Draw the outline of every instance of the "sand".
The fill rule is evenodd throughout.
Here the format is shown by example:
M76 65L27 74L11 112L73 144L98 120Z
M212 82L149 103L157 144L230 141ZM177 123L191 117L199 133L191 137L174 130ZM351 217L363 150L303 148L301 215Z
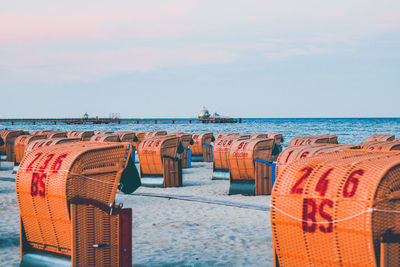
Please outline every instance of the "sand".
M179 188L149 188L141 187L132 195L118 194L116 202L122 202L125 207L131 207L133 211L133 266L158 266L162 265L195 266L272 266L272 243L269 213L266 209L270 200L269 196L244 196L240 195L228 196L229 181L211 181L212 163L193 163L192 169L183 170L183 180L184 186ZM17 266L20 260L19 255L19 239L18 208L15 191L15 176L9 171L0 171L0 266ZM143 196L138 194L169 195L177 197L181 196L187 199L203 201L202 202ZM242 204L248 208L239 208ZM217 204L203 202L217 202Z

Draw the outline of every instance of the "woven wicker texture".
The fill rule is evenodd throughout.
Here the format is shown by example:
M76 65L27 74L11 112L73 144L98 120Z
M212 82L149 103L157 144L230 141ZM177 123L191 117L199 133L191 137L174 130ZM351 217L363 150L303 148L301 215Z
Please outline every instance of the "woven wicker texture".
M67 133L67 137L70 138L78 138L82 141L89 141L92 136L94 135L94 131L71 131Z
M268 138L268 134L251 134L250 137L252 139L266 139Z
M0 154L2 155L6 154L6 146L8 142L14 142L16 138L24 133L22 130L2 130L0 131L0 135L2 138L4 143L1 147L0 145Z
M65 143L77 142L80 140L77 138L59 138L57 139L42 139L30 142L26 148L25 150L25 154L35 149L47 146L52 146Z
M14 142L15 162L19 164L24 156L25 150L30 143L37 140L41 140L46 138L46 135L21 135L16 138Z
M203 152L204 144L208 144L210 145L213 139L213 134L210 132L207 132L203 133L199 133L193 134L192 139L193 137L193 145L189 146L192 151L192 155L203 155Z
M399 142L389 141L371 141L369 142L365 142L361 144L360 143L361 149L363 149L371 151L396 151L400 150L400 144Z
M130 144L122 143L98 143L81 142L62 144L51 147L43 147L26 154L21 163L16 176L16 188L21 220L23 224L26 240L33 248L71 255L73 245L72 232L76 230L71 228L69 202L75 199L86 199L109 206L113 205L120 179L132 152ZM87 225L80 225L86 228ZM90 239L85 241L90 243Z
M321 154L337 151L341 151L345 149L352 148L358 148L358 146L351 145L329 144L314 144L312 145L294 146L290 146L283 150L278 157L276 165L276 169L277 175L289 164L299 159L306 158L314 156Z
M54 131L46 133L47 137L47 139L62 138L67 138L67 133L65 132L57 131Z
M119 266L119 240L120 236L119 225L120 216L116 215L111 216L106 212L100 209L90 205L75 205L71 204L71 213L72 229L73 251L72 266ZM107 244L105 247L101 248L92 247L93 244Z
M93 135L90 139L90 142L120 142L119 136L116 134L95 134L97 135Z
M225 133L219 133L214 135L215 139L214 143L215 142L219 140L219 139L224 138L230 136L237 136L241 135L239 133L227 132Z
M167 135L167 131L149 131L151 132L146 132L144 138L144 139L153 138L153 137Z
M380 236L390 228L399 234L400 202L398 197L400 188L400 154L387 152L371 152L356 150L345 150L320 155L295 161L280 172L273 189L271 200L271 223L273 235L273 244L280 266L377 266L380 260ZM399 245L393 243L390 262L395 266L399 266Z
M327 144L337 144L338 142L337 136L333 135L307 135L303 136L299 136L292 139L289 146L298 146L314 144L320 143Z
M364 142L379 142L390 141L394 141L395 139L395 135L387 135L381 134L377 134L366 138Z
M245 180L255 180L255 159L261 159L270 162L275 145L274 139L250 139L248 140L238 140L234 141L231 147L229 155L229 169L231 181L236 179Z
M32 135L46 135L51 132L53 132L53 130L39 130L41 131L36 131L32 132Z
M105 135L103 134L107 135L112 134L115 132L113 131L99 131L94 134L96 135Z
M247 138L240 135L227 135L219 138L214 141L213 152L213 170L216 171L228 171L229 169L229 165L230 151L231 147L235 140L245 140L249 138Z
M150 138L148 138L141 142L139 146L138 153L140 164L141 176L163 176L163 157L167 156L172 158L176 158L179 142L179 138L175 136L157 136Z

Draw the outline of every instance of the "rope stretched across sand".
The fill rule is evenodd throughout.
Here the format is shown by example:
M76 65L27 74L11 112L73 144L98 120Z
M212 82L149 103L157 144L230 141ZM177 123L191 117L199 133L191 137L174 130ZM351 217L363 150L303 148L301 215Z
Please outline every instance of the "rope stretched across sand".
M250 209L262 211L269 211L270 209L269 207L265 206L248 204L228 201L220 200L216 200L200 197L195 196L175 195L166 194L144 193L135 193L131 196L136 196L153 197L171 199L179 200L196 202L212 204L219 205L234 207L246 209Z

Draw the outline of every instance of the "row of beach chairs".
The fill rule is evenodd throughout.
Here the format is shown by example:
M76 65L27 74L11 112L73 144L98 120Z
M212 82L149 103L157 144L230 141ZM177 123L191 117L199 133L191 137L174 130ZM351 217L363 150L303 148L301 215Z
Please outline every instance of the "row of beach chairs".
M203 157L203 161L213 160L213 172L228 171L231 186L230 193L253 194L271 194L271 225L276 266L310 265L379 266L399 266L400 236L399 216L400 212L400 141L393 135L374 135L357 145L341 145L335 135L301 136L292 139L289 146L281 152L279 145L283 137L278 134L267 134L262 136L242 135L230 133L213 136L208 133L202 133L195 139L187 138L186 148L194 152L196 141L205 140L206 145L198 145L197 155ZM76 135L71 133L39 132L29 135L25 132L1 131L0 150L7 158L20 163L16 179L17 198L20 209L22 266L31 266L42 261L55 262L59 265L86 266L110 265L130 266L132 257L131 211L114 202L117 190L130 194L139 187L141 183L166 187L182 185L182 155L185 151L182 139L183 133L170 134L155 132L130 135L129 140L122 142L123 134L110 132ZM139 157L140 179L136 168L134 155L137 148ZM201 146L207 148L199 152Z

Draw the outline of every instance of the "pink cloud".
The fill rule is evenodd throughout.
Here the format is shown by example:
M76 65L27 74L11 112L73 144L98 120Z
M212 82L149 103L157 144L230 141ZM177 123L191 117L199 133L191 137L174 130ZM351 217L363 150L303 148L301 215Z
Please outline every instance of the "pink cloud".
M0 15L0 43L35 42L41 42L50 40L79 39L101 39L124 38L130 37L137 38L151 38L174 37L178 36L183 30L188 30L188 26L181 22L186 19L190 10L194 8L193 1L186 1L175 5L176 0L172 0L160 5L137 9L133 8L124 9L120 7L111 6L107 6L100 10L77 11L73 13L67 13L53 14L51 9L44 13L38 13L24 12Z

